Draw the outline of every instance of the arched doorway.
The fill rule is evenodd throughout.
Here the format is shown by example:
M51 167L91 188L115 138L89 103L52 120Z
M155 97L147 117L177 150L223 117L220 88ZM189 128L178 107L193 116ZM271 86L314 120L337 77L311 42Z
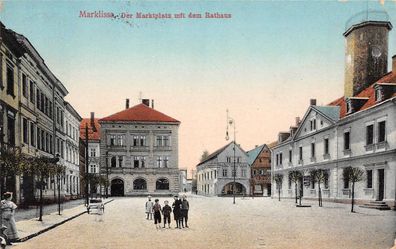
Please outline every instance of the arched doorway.
M147 184L146 180L145 180L141 178L138 178L134 180L133 185L133 189L136 190L146 190L147 188Z
M120 179L113 179L111 182L111 195L114 196L124 196L124 181Z
M168 179L164 178L159 178L156 182L156 189L159 190L169 190L169 183Z
M233 182L229 182L231 183L228 183L223 187L222 192L223 195L231 195L233 194L234 184ZM241 183L235 182L235 193L237 195L241 195L246 194L246 189Z

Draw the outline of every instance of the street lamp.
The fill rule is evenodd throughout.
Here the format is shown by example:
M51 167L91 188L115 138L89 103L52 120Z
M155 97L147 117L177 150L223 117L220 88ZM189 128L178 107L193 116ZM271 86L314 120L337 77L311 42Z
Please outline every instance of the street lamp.
M60 194L61 190L60 192L61 185L60 180L61 180L60 176L60 172L58 170L57 175L57 180L58 196L58 215L61 215L61 205ZM56 153L55 157L58 162L60 157L59 153Z
M88 144L88 124L86 124L85 129L85 144L86 148L85 153L86 151L85 164L85 173L86 179L85 184L86 204L88 207L89 201L88 193L89 183L89 175L88 177L89 161Z
M229 113L228 109L226 110L227 114L227 123L226 138L227 142L229 139L228 127L231 126L233 127L233 149L233 173L232 171L233 179L233 204L235 204L235 198L236 180L236 168L235 147L236 143L235 128L235 121L233 118L229 117Z
M106 190L105 195L106 193L106 200L108 197L108 193L109 177L108 162L108 151L106 151L106 182L105 186Z

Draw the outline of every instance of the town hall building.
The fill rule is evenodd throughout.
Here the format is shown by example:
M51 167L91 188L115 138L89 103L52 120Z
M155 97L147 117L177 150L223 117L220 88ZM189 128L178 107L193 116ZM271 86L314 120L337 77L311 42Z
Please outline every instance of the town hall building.
M178 163L178 129L181 122L154 109L153 102L151 108L149 99L143 99L141 104L129 108L129 99L126 100L126 109L124 110L99 120L101 128L100 151L100 172L108 177L110 185L109 191L112 196L121 196L172 195L180 192L180 181Z

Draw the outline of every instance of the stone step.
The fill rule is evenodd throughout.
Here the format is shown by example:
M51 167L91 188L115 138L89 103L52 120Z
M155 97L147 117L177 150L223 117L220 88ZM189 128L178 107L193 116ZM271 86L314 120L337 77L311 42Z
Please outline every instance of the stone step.
M375 204L385 204L386 206L386 203L382 201L370 201L370 203Z
M367 203L360 206L360 207L365 208L375 209L380 210L390 210L390 208L385 202L379 201L381 202L372 201L369 203Z

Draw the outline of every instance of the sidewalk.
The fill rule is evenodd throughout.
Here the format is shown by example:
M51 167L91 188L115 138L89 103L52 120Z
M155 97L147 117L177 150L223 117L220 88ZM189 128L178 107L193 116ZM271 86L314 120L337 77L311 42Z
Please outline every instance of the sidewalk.
M43 215L42 220L44 221L40 221L36 218L18 221L17 220L16 224L18 231L20 240L17 242L23 242L45 232L79 216L87 212L85 205L80 205L73 208L63 210L60 216L57 211L46 215ZM105 200L104 204L110 203L114 199Z

